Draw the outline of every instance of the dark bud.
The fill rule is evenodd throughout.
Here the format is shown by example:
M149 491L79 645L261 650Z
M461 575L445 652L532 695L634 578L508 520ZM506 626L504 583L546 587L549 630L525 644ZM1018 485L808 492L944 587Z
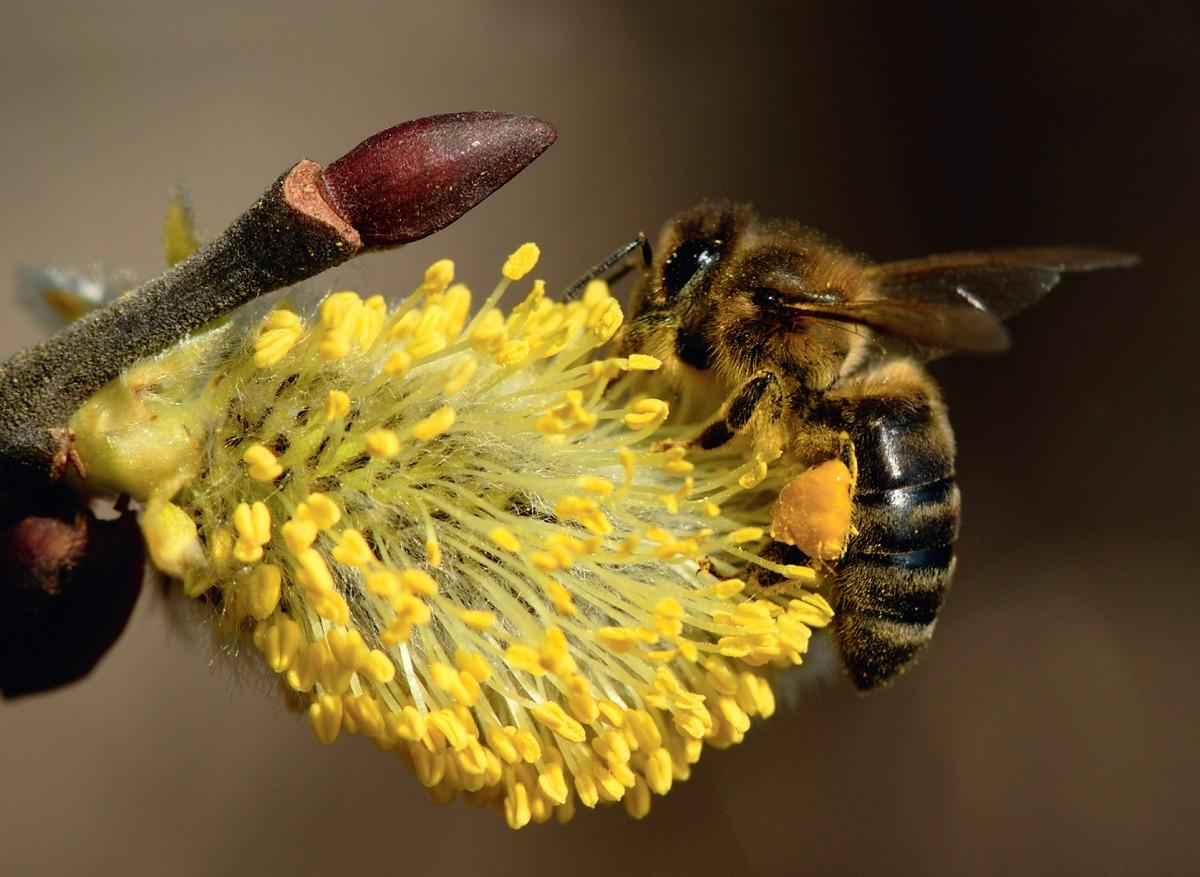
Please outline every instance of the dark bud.
M90 672L123 631L138 596L144 573L144 548L134 515L126 513L116 520L99 520L63 486L44 487L35 494L0 494L0 692L6 699L44 691L75 681Z
M518 174L555 141L557 134L551 125L534 117L488 112L467 112L435 116L406 122L372 136L321 171L321 181L330 204L357 230L366 248L390 247L420 239L452 223Z

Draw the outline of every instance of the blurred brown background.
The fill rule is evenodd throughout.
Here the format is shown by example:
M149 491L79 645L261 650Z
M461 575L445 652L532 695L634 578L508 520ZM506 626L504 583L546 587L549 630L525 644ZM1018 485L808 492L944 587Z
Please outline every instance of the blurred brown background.
M185 638L155 591L146 593L125 636L93 676L72 689L0 707L0 852L5 874L303 872L474 873L1175 873L1197 867L1197 637L1197 336L1200 125L1200 17L1193 6L977 4L956 14L912 4L694 3L199 3L6 3L0 14L0 192L5 214L0 271L12 278L19 263L112 261L147 276L159 269L158 233L167 190L178 178L189 183L201 226L215 233L296 158L332 159L371 132L407 118L463 108L537 113L559 126L560 142L519 179L451 229L400 253L365 257L323 284L401 293L432 259L453 255L464 278L486 284L515 243L538 240L551 286L562 286L616 243L707 195L754 200L765 214L796 216L880 260L964 247L1080 242L1133 249L1145 260L1138 270L1071 277L1043 304L1015 322L1016 349L1004 358L939 363L958 434L966 514L958 577L931 652L912 675L866 699L839 685L810 689L733 751L712 754L640 824L616 810L581 813L573 824L510 832L493 813L435 806L402 766L357 738L323 750L253 675L220 663L202 633ZM42 330L10 305L0 323L0 355L39 338Z

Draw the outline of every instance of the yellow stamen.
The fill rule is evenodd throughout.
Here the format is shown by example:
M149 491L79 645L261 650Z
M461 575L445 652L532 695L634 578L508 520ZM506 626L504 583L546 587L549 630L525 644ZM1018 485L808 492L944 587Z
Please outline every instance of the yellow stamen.
M540 251L535 243L525 243L510 255L503 266L502 273L504 277L511 281L520 280L534 268L540 256Z
M454 408L450 406L444 406L416 424L413 429L413 436L419 440L426 441L444 433L452 427L456 418L456 413Z
M244 452L243 459L247 466L250 477L263 482L272 481L282 475L283 469L279 464L274 453L262 444L254 444Z

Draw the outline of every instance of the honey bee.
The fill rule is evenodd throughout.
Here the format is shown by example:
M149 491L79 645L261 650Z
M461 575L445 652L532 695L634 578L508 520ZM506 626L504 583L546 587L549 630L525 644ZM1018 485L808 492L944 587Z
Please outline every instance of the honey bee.
M643 352L663 360L662 372L686 397L724 400L689 444L712 450L744 433L759 449L782 448L803 468L841 459L849 476L845 540L817 559L782 541L768 548L789 563L814 561L830 570L830 599L835 611L831 634L848 677L859 690L872 690L904 670L929 641L954 567L961 499L955 477L955 442L939 389L921 363L950 351L993 352L1006 349L1009 337L1002 321L1043 297L1064 272L1130 265L1135 257L1099 249L1066 247L965 252L871 265L794 222L761 220L746 205L706 204L671 219L632 295L632 315L620 340L623 353Z

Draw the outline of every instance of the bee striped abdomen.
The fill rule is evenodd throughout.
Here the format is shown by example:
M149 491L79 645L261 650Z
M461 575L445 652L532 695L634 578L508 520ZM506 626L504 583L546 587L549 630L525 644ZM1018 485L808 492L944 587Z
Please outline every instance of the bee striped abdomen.
M892 396L862 396L846 400L841 422L853 441L858 467L852 522L854 528L844 556L838 563L832 595L835 612L834 633L847 672L860 691L875 688L903 670L931 638L934 624L952 573L960 509L959 491L954 476L954 445L948 421L929 379L921 373L927 386L914 393Z

